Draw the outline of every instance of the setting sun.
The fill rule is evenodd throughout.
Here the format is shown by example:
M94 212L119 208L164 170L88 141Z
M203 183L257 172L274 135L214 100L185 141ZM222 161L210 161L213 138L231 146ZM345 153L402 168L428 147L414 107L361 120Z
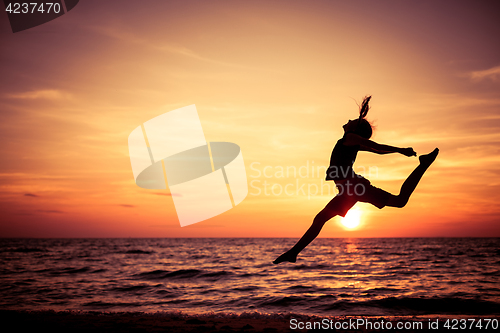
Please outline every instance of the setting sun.
M350 210L349 210L345 217L340 219L342 220L341 221L342 225L349 229L351 229L355 228L360 224L361 210L357 209L358 208L354 208Z

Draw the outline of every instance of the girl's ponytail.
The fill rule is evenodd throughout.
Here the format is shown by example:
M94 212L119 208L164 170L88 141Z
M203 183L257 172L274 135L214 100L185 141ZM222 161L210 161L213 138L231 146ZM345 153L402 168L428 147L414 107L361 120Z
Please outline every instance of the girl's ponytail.
M359 120L361 120L365 118L367 114L369 109L370 109L369 102L372 96L365 96L361 105L360 110Z

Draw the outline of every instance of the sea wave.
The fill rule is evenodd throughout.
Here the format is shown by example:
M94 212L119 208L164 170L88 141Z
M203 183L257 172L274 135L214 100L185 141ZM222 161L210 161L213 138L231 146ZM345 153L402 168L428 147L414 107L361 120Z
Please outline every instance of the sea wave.
M491 314L500 313L500 262L498 258L499 239L316 239L304 252L295 264L287 263L273 265L271 261L296 241L287 239L0 239L0 309L35 310L138 311L151 312L172 310L202 312L244 313L250 310L256 310L266 313L290 312L313 315L350 315Z

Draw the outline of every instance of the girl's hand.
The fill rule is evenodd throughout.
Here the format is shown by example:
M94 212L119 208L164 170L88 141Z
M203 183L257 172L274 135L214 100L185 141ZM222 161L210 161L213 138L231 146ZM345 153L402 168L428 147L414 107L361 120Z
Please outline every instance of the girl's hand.
M410 148L402 148L400 153L408 157L415 156L417 155L415 151L414 152L413 148L409 147Z

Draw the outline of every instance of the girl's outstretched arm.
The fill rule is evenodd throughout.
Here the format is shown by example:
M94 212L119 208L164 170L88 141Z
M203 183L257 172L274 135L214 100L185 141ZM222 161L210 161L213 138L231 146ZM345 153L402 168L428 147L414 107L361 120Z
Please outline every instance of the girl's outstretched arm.
M411 147L407 148L401 148L383 144L380 144L362 137L356 134L352 133L348 133L345 140L344 144L348 146L356 145L360 145L362 151L367 151L379 154L399 153L408 157L412 156L416 156L416 152Z

